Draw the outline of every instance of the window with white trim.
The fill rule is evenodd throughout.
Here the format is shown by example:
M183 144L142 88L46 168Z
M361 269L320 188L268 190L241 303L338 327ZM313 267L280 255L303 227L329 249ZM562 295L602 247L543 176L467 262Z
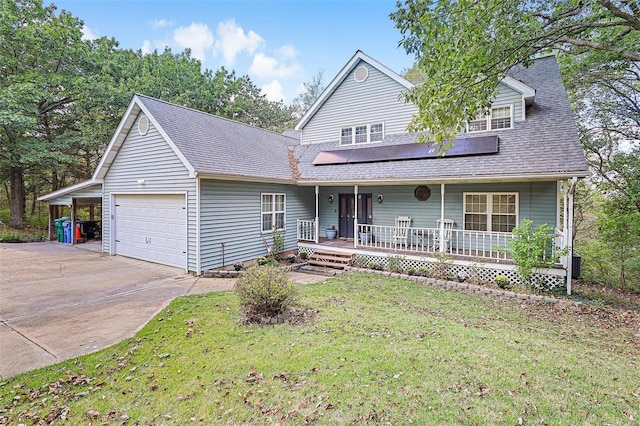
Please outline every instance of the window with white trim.
M373 123L375 124L361 125L341 128L340 135L340 144L342 145L359 144L375 142L379 142L383 140L384 128L382 123Z
M488 115L484 116L480 116L468 123L467 128L467 132L474 132L485 131L490 129L492 130L509 129L513 127L513 105L507 105L505 106L499 106L491 108Z
M285 211L286 201L285 194L275 193L263 193L261 196L261 214L262 232L268 232L272 231L276 228L281 229L285 229Z
M464 193L464 229L476 231L511 232L518 222L518 193Z

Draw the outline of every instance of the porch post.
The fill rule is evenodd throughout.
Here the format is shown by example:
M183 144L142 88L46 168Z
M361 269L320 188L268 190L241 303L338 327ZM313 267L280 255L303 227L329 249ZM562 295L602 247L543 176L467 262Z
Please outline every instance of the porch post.
M574 194L577 183L577 177L573 177L571 183L568 196L568 213L566 234L567 254L567 265L566 269L567 273L567 294L571 295L572 274L573 252L573 244L574 210Z
M439 236L440 245L439 249L440 253L444 254L446 250L444 236L445 238L444 226L445 204L445 185L443 182L441 185L441 213L440 217Z
M72 197L72 202L71 223L71 241L72 245L78 244L77 243L76 231L77 217L77 210L76 199Z
M314 240L317 245L319 242L319 185L316 185L315 188L315 231L314 229L315 238Z
M55 218L54 215L54 210L52 205L48 203L49 209L49 219L48 223L49 239L51 241L57 241L57 231L58 230L53 227Z
M563 232L565 235L565 239L568 225L567 219L568 221L568 188L569 182L568 180L563 182L563 216Z
M358 244L358 190L358 185L354 185L354 219L353 217L354 225L354 248L357 248Z

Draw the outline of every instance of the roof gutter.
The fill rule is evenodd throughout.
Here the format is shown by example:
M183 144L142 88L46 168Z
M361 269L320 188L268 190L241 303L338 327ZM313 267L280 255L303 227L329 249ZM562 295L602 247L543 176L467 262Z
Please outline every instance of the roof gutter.
M589 175L588 171L582 171L578 172L567 172L547 173L529 174L525 175L519 174L484 175L480 176L464 177L436 177L414 178L409 179L405 178L388 178L372 179L350 180L297 180L298 186L316 186L314 185L327 186L360 185L382 185L415 184L423 184L427 183L438 184L442 183L446 184L463 183L481 183L502 182L507 181L511 182L540 181L551 181L562 180L573 177L578 178L583 178Z
M283 179L264 177L254 176L236 175L216 174L212 173L196 172L196 177L203 179L210 179L230 181L255 182L268 183L289 184L289 185L298 183L295 179Z

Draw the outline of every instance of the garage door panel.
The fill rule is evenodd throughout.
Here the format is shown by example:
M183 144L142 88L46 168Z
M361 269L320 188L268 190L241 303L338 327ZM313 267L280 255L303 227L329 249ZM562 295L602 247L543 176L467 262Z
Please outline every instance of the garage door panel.
M187 236L185 199L184 195L120 195L115 197L115 254L180 267L186 267Z

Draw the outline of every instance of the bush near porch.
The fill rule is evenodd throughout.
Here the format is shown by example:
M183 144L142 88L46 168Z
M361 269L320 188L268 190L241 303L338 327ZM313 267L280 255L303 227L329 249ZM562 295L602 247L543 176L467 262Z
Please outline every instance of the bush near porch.
M0 423L47 423L66 417L68 424L109 423L169 424L191 422L202 424L347 424L351 423L418 424L629 424L640 418L640 348L637 333L638 311L620 311L586 305L575 309L531 301L512 301L468 295L366 273L340 275L325 283L300 287L302 304L319 308L318 317L302 325L242 326L239 320L240 308L236 294L228 292L182 297L173 302L133 338L102 351L0 382Z

